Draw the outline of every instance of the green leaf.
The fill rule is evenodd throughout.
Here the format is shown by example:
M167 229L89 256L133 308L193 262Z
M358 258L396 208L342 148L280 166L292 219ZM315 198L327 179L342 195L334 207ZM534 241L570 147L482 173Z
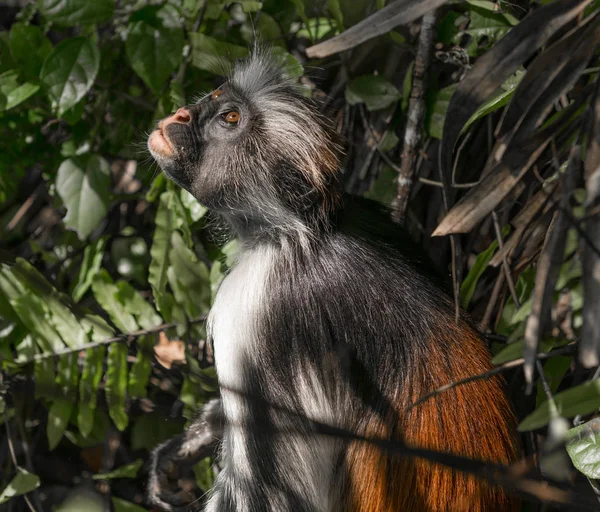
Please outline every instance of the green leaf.
M169 258L172 264L167 273L169 282L174 293L177 303L181 305L189 319L195 319L208 312L211 300L211 292L209 271L205 264L199 261L191 249L187 248L179 232L173 232L171 239Z
M52 450L56 447L62 438L67 426L75 405L73 401L65 398L60 398L53 402L48 411L47 434L49 449Z
M450 100L456 89L457 84L453 84L440 90L434 91L428 95L427 102L427 110L425 124L426 130L429 136L441 140L444 123Z
M467 53L471 56L477 55L481 51L479 45L485 37L486 44L484 49L488 48L505 35L513 26L509 20L501 13L497 12L492 12L484 8L473 6L469 9L470 21L468 28L464 32L474 38L467 48Z
M65 343L71 348L75 349L88 341L87 334L80 324L79 320L73 313L67 302L67 297L57 291L45 278L38 270L22 258L17 258L16 263L13 269L14 274L35 294L35 300L41 301L43 306L48 313L48 320L58 332Z
M105 391L109 410L109 414L116 426L120 431L124 431L128 424L128 416L125 410L127 385L128 379L127 354L128 350L126 345L122 343L114 343L109 346L108 352Z
M56 374L56 391L59 396L53 402L49 409L48 415L47 432L48 443L50 450L53 450L58 444L62 438L68 425L76 403L77 389L79 377L78 360L77 355L72 353L66 356L61 356L58 362L58 366Z
M389 206L391 205L396 196L396 191L398 174L395 170L388 166L384 166L380 171L378 177L371 185L368 191L365 193L365 197L372 199Z
M591 479L600 479L600 418L595 418L584 424L569 430L566 449L574 466L587 477Z
M369 111L383 109L392 105L402 97L397 88L380 75L363 75L354 79L347 87L345 93L346 101L352 105L364 103Z
M138 352L137 350L136 360L132 366L129 373L128 388L129 394L132 399L145 397L147 394L147 386L151 372L151 360L155 339L154 335L140 336L137 340Z
M307 23L305 23L303 28L298 31L296 35L298 37L307 38L314 42L331 37L338 32L335 19L331 19L324 17L317 18L310 18Z
M99 304L108 314L111 320L122 333L128 333L136 331L139 327L137 322L133 315L122 301L119 295L119 290L106 270L102 269L95 277L92 283L92 289L95 297Z
M135 478L139 470L143 464L143 459L136 459L136 460L128 464L119 467L109 472L92 475L92 479L97 480L104 480L122 478Z
M40 78L47 88L49 97L59 116L72 107L85 96L92 86L98 73L100 62L100 52L93 41L84 37L67 38L59 43L45 61L41 71Z
M213 468L214 464L212 459L209 457L200 461L192 467L195 477L196 483L200 489L206 491L212 488L214 481L215 476Z
M87 349L83 362L81 378L79 384L79 406L77 418L77 422L80 433L87 438L92 431L94 424L94 413L96 408L98 389L103 373L103 363L106 350L104 346Z
M23 76L28 79L37 79L41 70L44 61L52 51L52 45L48 38L44 35L40 27L19 22L12 25L10 29L9 37L9 41L11 53L15 61L19 66Z
M172 206L176 200L173 190L167 190L161 194L158 208L155 219L155 229L153 237L153 242L150 250L151 258L148 280L152 288L154 299L158 309L162 311L163 307L162 302L162 297L166 291L167 275L167 270L169 266L169 256L171 235L175 229L180 228L183 223L182 219L174 213Z
M111 181L109 165L105 159L97 155L89 155L65 160L59 167L56 179L56 188L67 209L67 214L64 220L66 226L75 230L81 240L89 236L106 214L108 209Z
M284 74L288 77L294 79L301 77L305 70L298 60L285 49L280 47L274 46L276 47L271 48L271 53L275 61L281 68Z
M148 86L154 93L158 95L166 81L176 69L181 61L184 41L183 33L181 29L158 26L142 21L138 21L130 28L125 45L126 53L131 66L135 72Z
M130 284L124 281L119 281L117 284L117 298L125 308L129 312L134 315L137 323L142 329L151 329L161 324L163 319L157 313L153 306L142 297L138 291L133 288Z
M494 356L491 362L495 365L499 365L523 357L524 345L523 339L515 342L511 343ZM538 350L541 353L547 353L555 347L564 344L560 342L560 340L553 339L541 340Z
M248 50L246 47L220 41L212 37L199 33L189 33L192 51L192 65L200 69L206 70L216 74L228 74L227 65L233 63L236 59L248 56Z
M40 486L40 480L38 476L29 472L24 469L19 467L16 475L10 482L0 495L0 504L6 503L8 501L13 497L29 493Z
M555 356L547 360L543 366L544 374L548 383L552 395L556 394L564 376L570 368L572 361L572 357ZM548 399L542 382L540 381L538 385L536 401L537 406L538 406Z
M343 18L343 14L341 9L339 0L327 0L327 5L329 11L335 19L338 31L344 31Z
M130 502L124 500L113 496L111 499L114 508L114 512L147 512L147 509Z
M0 110L8 110L18 105L33 95L39 90L40 85L28 82L21 84L18 83L17 78L18 75L16 71L8 71L0 75L0 97L2 97L4 101L0 105Z
M181 433L183 425L181 420L175 420L156 410L140 416L133 420L133 424L131 430L131 449L135 451L138 450L146 450L150 451L160 443L169 439L176 435Z
M81 299L90 287L95 276L100 270L104 253L107 237L102 237L95 241L85 247L83 258L78 274L73 283L72 297L77 302Z
M564 417L569 418L579 415L586 415L597 411L600 407L600 379L595 379L569 389L555 395L554 400L559 415ZM518 428L521 432L533 430L547 425L550 420L550 407L548 402L545 402L522 421Z
M467 276L464 280L460 288L461 306L466 309L468 306L475 291L477 284L495 253L498 247L498 241L494 240L487 249L479 253L474 263ZM508 234L508 229L504 229L503 237Z
M43 16L47 19L58 24L67 26L83 24L91 24L98 23L111 19L113 15L115 6L115 0L38 0L39 9Z
M229 6L233 4L238 4L241 6L244 13L250 13L260 11L264 5L261 1L243 0L227 0L224 2L224 6Z
M180 197L181 203L187 212L192 222L196 222L202 218L206 213L208 211L207 208L200 204L196 198L191 194L184 189L181 189L180 193Z
M465 124L461 131L461 135L467 131L470 126L478 120L508 104L515 90L501 90L500 92L478 108L477 110Z

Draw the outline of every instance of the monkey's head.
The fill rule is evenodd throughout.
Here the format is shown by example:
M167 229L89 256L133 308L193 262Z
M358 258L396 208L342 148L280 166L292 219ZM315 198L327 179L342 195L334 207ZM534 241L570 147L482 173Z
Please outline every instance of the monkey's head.
M287 79L270 54L264 51L254 51L250 58L237 64L228 81L196 103L179 108L176 113L160 121L148 141L150 151L166 175L195 196L202 204L223 215L238 229L265 232L282 229L305 231L326 220L338 201L339 148L334 141L334 134L326 121L292 81Z

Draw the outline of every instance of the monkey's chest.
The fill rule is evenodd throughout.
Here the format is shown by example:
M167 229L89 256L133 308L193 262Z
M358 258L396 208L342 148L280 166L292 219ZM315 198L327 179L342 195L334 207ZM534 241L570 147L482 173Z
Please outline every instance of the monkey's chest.
M257 248L242 255L236 265L220 286L208 320L208 329L213 341L216 367L221 388L243 391L251 378L260 355L260 348L259 324L266 313L265 307L268 283L274 267L275 257L272 250L268 248Z

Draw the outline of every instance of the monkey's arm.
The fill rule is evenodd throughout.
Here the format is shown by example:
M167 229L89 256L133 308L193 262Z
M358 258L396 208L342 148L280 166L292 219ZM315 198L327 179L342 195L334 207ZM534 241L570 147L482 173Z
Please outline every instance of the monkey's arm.
M199 461L214 454L223 432L223 413L220 399L214 399L206 404L201 413L183 433L165 442L154 449L151 455L148 488L148 496L151 503L169 512L193 510L189 506L197 500L191 491L181 488L178 481ZM202 504L198 503L197 507L198 511Z

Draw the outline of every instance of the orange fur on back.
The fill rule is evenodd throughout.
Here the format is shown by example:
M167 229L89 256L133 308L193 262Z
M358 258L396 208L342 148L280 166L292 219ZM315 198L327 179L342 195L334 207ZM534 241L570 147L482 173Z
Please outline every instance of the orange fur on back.
M484 461L507 464L517 457L517 445L514 435L516 420L507 401L501 378L480 380L445 391L406 412L407 406L423 395L445 384L490 370L489 355L483 341L467 326L444 325L444 327L431 342L427 359L418 361L419 365L403 388L397 414L400 419L395 428L398 437L410 446L437 450ZM347 504L342 510L350 512L387 512L395 511L418 512L496 512L518 510L518 503L499 488L491 487L479 479L421 459L402 457L388 457L373 444L356 442L348 448L346 459L348 475ZM365 429L364 435L372 437L389 437L390 429L375 421Z

